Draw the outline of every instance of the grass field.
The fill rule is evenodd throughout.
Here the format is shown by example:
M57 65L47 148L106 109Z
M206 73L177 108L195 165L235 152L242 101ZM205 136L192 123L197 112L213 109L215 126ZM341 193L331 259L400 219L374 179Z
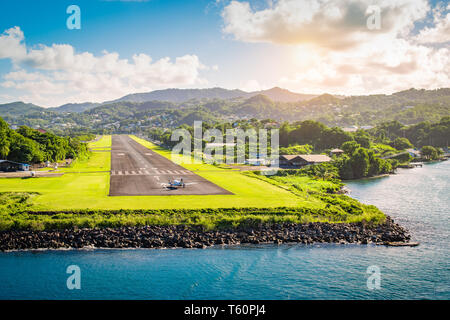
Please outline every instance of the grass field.
M190 164L190 158L184 158L182 166L234 193L233 195L204 195L109 197L110 162L111 136L105 136L89 145L93 155L88 159L75 161L70 168L61 169L66 173L62 177L29 178L25 179L11 178L0 179L0 230L15 229L26 229L43 230L82 227L104 227L181 224L202 226L208 228L246 226L266 223L347 222L355 222L366 221L376 223L384 221L385 215L375 207L362 204L348 196L329 193L339 189L341 184L337 182L320 180L300 175L264 176L251 172L242 173L238 171L205 164ZM133 136L136 141L170 159L172 153L149 142ZM34 211L51 211L51 214L32 213Z
M122 197L109 197L109 184L110 152L104 152L109 150L111 146L111 136L104 136L99 140L89 145L93 152L89 160L81 161L75 161L72 167L61 169L65 174L60 177L52 177L25 179L0 179L0 192L35 192L40 194L32 198L32 210L49 210L54 211L76 209L108 209L112 210L125 209L166 209L189 208L264 207L289 207L298 206L318 208L325 205L316 199L303 199L289 191L263 181L244 175L237 171L219 168L209 164L184 164L183 166L224 188L230 191L235 195L211 195L201 196L197 195L169 196L144 196ZM169 152L137 137L132 137L137 141L167 157L171 156Z
M99 140L89 143L89 148L94 150L97 149L101 150L102 149L111 149L112 137L111 135L102 135Z

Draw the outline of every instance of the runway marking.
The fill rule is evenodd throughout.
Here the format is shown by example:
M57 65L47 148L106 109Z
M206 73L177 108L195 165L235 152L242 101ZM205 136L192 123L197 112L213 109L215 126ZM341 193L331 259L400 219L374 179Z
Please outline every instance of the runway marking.
M129 171L125 170L111 170L111 175L164 175L181 176L186 175L193 175L194 173L187 170L155 170L152 172L146 169L136 170L138 169Z
M156 152L149 150L140 144L125 136L114 136L112 138L111 158L112 168L110 175L111 179L110 192L109 196L136 195L156 195L185 194L232 194L227 191L201 177L197 177L197 181L204 181L205 186L182 189L178 189L178 192L161 192L166 188L153 188L156 186L167 186L167 180L179 179L188 180L187 186L193 184L189 178L196 177L195 170L192 172L188 169L178 166L169 159L165 158ZM154 167L155 165L162 166L161 171ZM152 188L147 187L150 183L154 186Z

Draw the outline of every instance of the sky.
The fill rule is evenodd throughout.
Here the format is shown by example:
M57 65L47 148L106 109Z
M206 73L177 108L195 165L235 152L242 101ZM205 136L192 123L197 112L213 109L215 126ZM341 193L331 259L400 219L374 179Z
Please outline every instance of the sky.
M97 102L112 100L127 94L169 88L202 88L219 87L252 91L266 89L277 86L296 92L318 94L325 93L351 95L390 93L411 88L433 89L450 86L450 2L435 0L232 0L197 0L193 1L163 0L29 0L2 0L0 4L0 103L22 101L46 107L58 106L66 103ZM80 11L79 19L71 9L67 12L70 5L77 5ZM73 28L80 21L79 28Z

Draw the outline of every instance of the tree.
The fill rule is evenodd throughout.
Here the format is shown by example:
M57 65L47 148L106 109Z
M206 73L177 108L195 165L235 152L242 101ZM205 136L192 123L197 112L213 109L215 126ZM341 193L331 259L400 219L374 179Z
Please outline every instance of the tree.
M64 160L67 156L73 158L83 155L84 156L88 155L87 145L78 139L72 139L68 137L61 137L49 132L45 133L41 133L36 130L26 126L22 126L16 131L9 128L8 124L4 120L0 118L0 157L19 162L32 163L41 162L45 160L54 161Z
M343 143L341 147L344 152L349 155L352 155L355 150L361 147L361 145L355 141L350 141Z
M333 148L339 146L340 146L345 142L353 140L352 136L348 133L343 131L342 129L337 127L332 127L334 128L327 128L323 130L322 135L320 139L320 147L324 149Z
M316 121L308 120L302 122L300 126L290 132L289 137L289 143L307 144L311 144L314 146L316 146L322 136L322 132L326 129L325 125Z
M370 136L366 131L362 130L358 130L355 135L354 137L356 142L360 144L362 148L370 148L371 144Z
M32 140L33 139L26 138L12 130L10 138L11 142L10 151L8 155L8 160L27 163L31 163L42 162L44 158L44 155L40 148L38 143Z
M329 167L323 165L319 165L318 167L317 165L316 177L317 179L328 180L329 180L335 177L334 176L332 169L331 171Z
M352 165L350 157L347 155L343 155L336 160L335 163L339 171L339 176L343 179L354 179Z
M430 160L437 159L439 155L439 153L437 149L432 146L424 146L423 148L422 146L421 152L422 156Z
M404 150L402 149L412 148L413 146L407 138L398 137L400 138L396 138L391 144L392 147L398 150Z
M0 117L0 156L5 159L8 155L10 150L10 142L8 138L9 127L7 123L2 119Z
M8 155L10 151L10 142L5 131L0 131L0 156L3 158L7 158Z
M307 145L297 145L291 146L286 148L282 147L279 149L279 154L287 155L306 154L310 154L312 151L313 150L311 145L305 144Z
M283 123L280 128L279 133L279 140L280 146L289 146L289 136L291 129L288 122L283 122Z
M352 155L351 160L351 164L354 178L361 178L367 176L368 174L369 169L370 165L369 157L368 153L366 149L361 147L356 150L355 151Z

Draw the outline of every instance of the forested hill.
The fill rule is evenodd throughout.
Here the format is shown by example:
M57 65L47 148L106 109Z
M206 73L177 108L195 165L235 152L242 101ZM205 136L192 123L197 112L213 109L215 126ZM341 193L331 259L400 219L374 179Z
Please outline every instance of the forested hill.
M292 121L317 120L327 125L341 127L374 125L390 120L395 120L405 125L415 124L423 121L438 122L442 117L450 115L450 87L436 90L420 90L412 89L388 95L383 94L362 96L339 97L329 94L324 94L307 100L294 102L284 102L276 101L266 94L258 94L244 98L224 99L220 98L192 99L181 103L160 100L141 102L122 101L98 105L92 104L68 105L64 107L72 112L63 112L61 106L57 111L51 108L47 109L21 102L0 105L0 116L13 126L27 125L31 127L65 131L94 130L98 132L103 129L108 131L132 132L141 127L154 127L171 128L184 124L191 125L194 120L213 122L233 121L243 119L272 119L279 122ZM273 95L283 93L286 100L299 98L278 87L265 92ZM82 112L73 112L74 108L87 108ZM226 89L217 88L219 93ZM216 90L214 89L197 89L201 90Z
M172 89L158 90L146 93L139 93L127 95L111 102L121 102L125 101L134 102L162 101L166 101L174 103L182 103L191 100L209 100L214 99L229 100L241 98L242 99L246 99L260 94L268 96L271 100L281 102L297 102L315 97L315 95L303 94L295 93L288 90L277 87L274 88L260 91L248 92L237 89L231 90L220 88L196 89Z
M122 101L135 102L160 101L166 101L176 103L180 103L195 99L224 99L224 100L242 97L247 95L246 92L239 90L229 90L221 88L211 88L209 89L172 89L158 90L146 93L137 93L128 95L110 102L124 102Z
M49 110L57 112L74 112L78 113L86 111L96 107L100 105L100 103L95 103L87 102L85 103L71 103L65 104L61 106L53 108L49 108Z
M0 117L11 116L11 117L15 117L27 115L38 112L45 111L45 108L40 107L30 103L25 103L21 101L17 101L19 102L15 102L4 104L0 104Z
M24 126L16 130L12 130L4 120L0 117L0 159L5 159L22 163L39 163L45 161L49 161L54 162L63 160L69 158L75 158L81 156L87 156L88 152L86 143L81 142L80 138L60 137L52 133L48 132L43 133L28 127Z

